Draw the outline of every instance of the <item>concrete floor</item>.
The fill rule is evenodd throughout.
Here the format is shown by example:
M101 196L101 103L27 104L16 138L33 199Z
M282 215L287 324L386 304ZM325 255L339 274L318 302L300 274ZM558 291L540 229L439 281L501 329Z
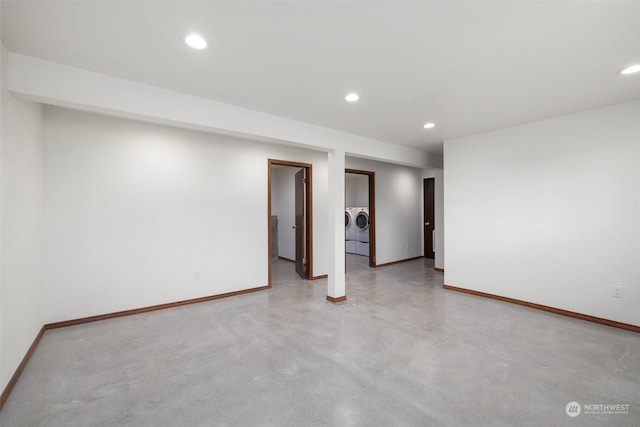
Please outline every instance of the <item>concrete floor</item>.
M24 426L383 426L565 426L640 426L640 334L442 289L442 274L434 272L432 262L424 259L378 269L368 269L366 257L348 257L347 301L339 304L326 303L326 280L298 281L291 263L280 261L275 264L275 284L272 290L139 315L47 331L0 416L1 427ZM564 410L570 400L585 404L629 404L628 414L583 414L571 419Z

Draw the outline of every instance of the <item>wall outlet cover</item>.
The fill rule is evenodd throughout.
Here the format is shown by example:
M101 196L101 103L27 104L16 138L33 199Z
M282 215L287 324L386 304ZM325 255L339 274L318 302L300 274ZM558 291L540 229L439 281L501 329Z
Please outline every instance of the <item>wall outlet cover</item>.
M612 289L612 296L618 298L623 298L623 288L620 286L613 286Z

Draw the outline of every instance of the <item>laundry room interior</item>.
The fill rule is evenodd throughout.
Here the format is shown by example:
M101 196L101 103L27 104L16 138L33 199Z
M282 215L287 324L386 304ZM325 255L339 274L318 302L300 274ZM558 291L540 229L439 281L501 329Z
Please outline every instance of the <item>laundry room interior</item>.
M370 211L369 188L369 176L365 174L347 172L345 178L345 248L347 254L353 254L366 257L370 257Z

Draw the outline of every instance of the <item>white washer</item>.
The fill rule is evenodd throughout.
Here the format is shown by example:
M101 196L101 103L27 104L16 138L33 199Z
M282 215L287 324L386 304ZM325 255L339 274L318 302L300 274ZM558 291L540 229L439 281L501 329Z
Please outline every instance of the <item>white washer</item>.
M370 244L369 242L365 242L355 241L355 253L359 255L366 256L370 256L369 246Z
M362 242L369 242L369 211L368 207L364 207L360 208L356 208L356 212L353 218L353 222L355 226L356 233L355 240Z
M370 256L369 245L369 228L370 224L369 219L369 211L368 207L363 207L359 208L356 208L356 212L354 216L354 221L356 229L356 253L365 256Z

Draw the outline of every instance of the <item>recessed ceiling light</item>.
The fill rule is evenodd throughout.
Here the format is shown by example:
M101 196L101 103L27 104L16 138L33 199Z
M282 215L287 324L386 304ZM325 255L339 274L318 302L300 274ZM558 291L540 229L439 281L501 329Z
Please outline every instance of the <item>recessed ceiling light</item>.
M620 72L621 74L626 75L640 72L640 64L634 64L624 69Z
M199 49L199 50L203 49L207 47L207 43L201 36L194 34L187 36L185 39L186 44L195 49Z
M423 128L424 127L426 129L430 129L435 127L435 124L431 122L424 124Z
M358 95L354 93L351 93L345 96L345 100L349 102L355 102L359 100L359 95Z

